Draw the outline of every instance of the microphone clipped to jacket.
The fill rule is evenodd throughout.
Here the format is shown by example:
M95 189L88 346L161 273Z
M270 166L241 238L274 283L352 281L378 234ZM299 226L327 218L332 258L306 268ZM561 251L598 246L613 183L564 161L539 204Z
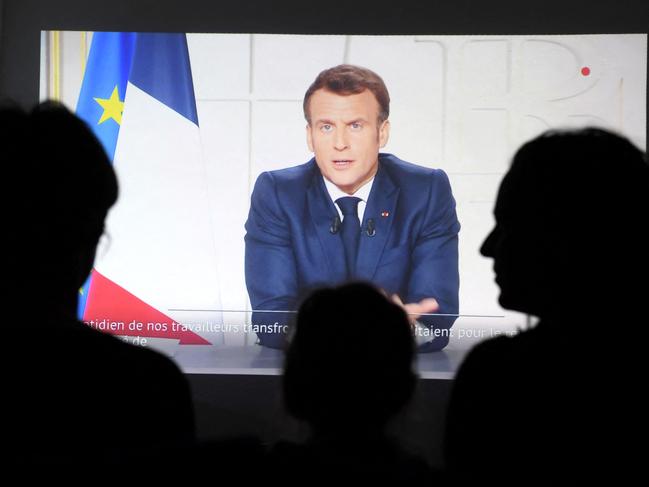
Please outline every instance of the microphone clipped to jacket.
M370 237L371 237L375 236L376 232L375 224L374 220L370 218L367 222L366 234Z
M340 216L336 215L331 224L330 229L329 229L331 234L335 234L339 232L340 230L341 225L341 221Z

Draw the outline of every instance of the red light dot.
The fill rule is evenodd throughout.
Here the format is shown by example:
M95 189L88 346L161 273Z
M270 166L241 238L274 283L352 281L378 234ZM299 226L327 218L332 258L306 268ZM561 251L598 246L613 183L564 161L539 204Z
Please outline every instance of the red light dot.
M581 70L581 74L584 76L589 76L590 72L591 72L589 67L583 67Z

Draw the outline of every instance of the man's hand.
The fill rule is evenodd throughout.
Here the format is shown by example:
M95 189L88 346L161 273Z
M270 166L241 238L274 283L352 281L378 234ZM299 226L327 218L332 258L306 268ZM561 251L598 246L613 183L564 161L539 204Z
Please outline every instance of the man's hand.
M439 305L435 298L426 298L416 303L412 303L404 304L397 294L392 294L392 301L402 307L407 314L412 327L414 327L417 319L421 314L434 312L439 309Z

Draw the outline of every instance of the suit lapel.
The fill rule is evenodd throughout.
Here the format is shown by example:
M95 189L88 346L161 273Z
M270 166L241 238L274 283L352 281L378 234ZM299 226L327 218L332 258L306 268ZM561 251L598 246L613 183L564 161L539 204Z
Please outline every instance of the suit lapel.
M361 235L356 266L356 275L359 279L372 280L390 232L398 199L399 189L393 182L379 161L379 167L368 200L363 219ZM375 228L374 236L368 236L368 222L371 218L374 222Z
M331 234L330 228L334 219L338 214L336 209L325 187L324 182L320 173L317 167L314 171L314 175L307 190L307 203L311 218L323 250L326 261L326 266L329 271L329 279L326 280L333 283L344 281L347 275L344 248L340 234Z

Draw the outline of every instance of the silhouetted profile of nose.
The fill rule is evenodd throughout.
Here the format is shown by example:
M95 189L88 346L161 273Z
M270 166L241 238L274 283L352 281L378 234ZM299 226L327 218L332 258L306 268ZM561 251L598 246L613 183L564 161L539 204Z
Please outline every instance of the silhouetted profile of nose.
M485 257L494 257L494 248L497 243L498 235L498 230L495 226L485 239L480 248L480 253Z

